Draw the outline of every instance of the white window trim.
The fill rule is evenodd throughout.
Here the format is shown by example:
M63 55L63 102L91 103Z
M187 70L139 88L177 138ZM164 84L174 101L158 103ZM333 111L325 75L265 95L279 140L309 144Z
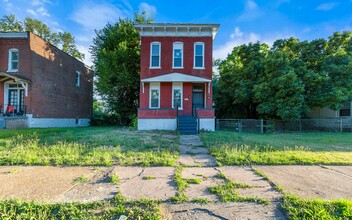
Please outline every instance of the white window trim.
M184 49L183 42L175 42L173 43L173 47L172 54L173 52L172 59L172 68L175 69L183 69L184 67L183 68L184 64L183 66L184 55L184 51L183 53ZM174 62L175 61L174 58L175 60L174 54L175 56L174 51L175 49L179 49L180 48L175 48L175 45L182 45L180 46L181 50L181 66L179 67L175 67Z
M80 87L81 85L80 81L81 83L81 73L78 71L76 71L76 79L75 77L76 83L76 87Z
M19 95L20 94L19 90L24 90L26 92L24 87L10 88L9 84L22 84L18 82L14 82L13 80L11 80L4 83L4 106L7 106L9 103L9 90L12 89L17 89L18 91L18 97ZM19 106L20 102L19 104L20 99L18 98L18 101L17 106Z
M204 42L195 42L194 45L194 54L193 58L194 62L193 69L205 69L204 57L205 51L204 53L205 49L205 45ZM203 48L202 53L202 60L203 66L201 67L196 67L196 46L198 45L202 45Z
M172 108L174 108L174 90L176 90L176 89L181 91L181 106L177 109L182 110L183 110L183 83L181 82L173 82L172 87Z
M149 94L149 108L153 109L157 109L160 108L160 83L150 83ZM152 95L151 91L154 90L158 90L158 107L152 107L151 104Z
M19 66L19 50L16 48L12 48L9 50L8 63L8 71L6 72L18 72ZM17 52L18 54L18 61L17 59L18 64L17 69L12 69L12 52Z
M160 69L161 67L161 43L159 42L151 42L150 47L150 69ZM159 66L152 66L152 46L155 45L159 45Z

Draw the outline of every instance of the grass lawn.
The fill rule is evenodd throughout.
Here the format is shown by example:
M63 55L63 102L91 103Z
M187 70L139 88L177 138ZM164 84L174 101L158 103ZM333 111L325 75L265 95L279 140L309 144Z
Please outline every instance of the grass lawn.
M337 200L326 201L318 199L312 200L307 200L301 199L295 196L285 195L284 200L282 204L282 208L286 211L287 214L290 219L299 220L324 219L329 220L348 219L352 219L352 201L343 199Z
M122 128L114 127L87 127L83 128L61 128L39 129L9 130L0 131L0 165L13 165L17 164L40 165L115 165L167 166L174 165L178 157L179 151L178 146L178 138L174 133L166 132L143 132L127 130Z
M0 219L38 219L42 220L47 219L103 219L119 219L123 215L127 217L126 219L140 219L157 220L161 219L161 215L159 206L160 202L151 200L144 199L137 201L127 201L123 198L117 196L116 199L110 201L89 203L69 203L47 204L32 202L23 202L15 200L0 201Z
M199 134L203 142L210 150L210 153L216 158L219 164L228 165L249 165L253 164L268 165L293 164L337 164L352 165L352 133L296 133L274 134L257 134L239 133L224 131L206 132Z

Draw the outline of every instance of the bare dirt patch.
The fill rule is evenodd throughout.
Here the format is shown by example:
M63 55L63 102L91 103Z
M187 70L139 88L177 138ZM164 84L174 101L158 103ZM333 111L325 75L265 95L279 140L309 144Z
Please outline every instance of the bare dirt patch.
M267 175L275 184L277 184L283 188L285 193L293 194L302 198L313 199L311 198L333 199L337 199L341 198L352 199L352 177L329 169L318 166L258 166L255 168ZM343 170L349 170L352 168L344 167L340 172L346 172Z

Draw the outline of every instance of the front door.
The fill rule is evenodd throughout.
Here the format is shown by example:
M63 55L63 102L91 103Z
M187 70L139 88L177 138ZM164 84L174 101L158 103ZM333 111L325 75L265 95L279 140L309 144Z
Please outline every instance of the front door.
M21 114L23 114L24 110L24 89L9 89L8 92L8 105L10 106L14 106L14 113Z
M195 108L204 108L204 84L193 84L192 101L192 107Z

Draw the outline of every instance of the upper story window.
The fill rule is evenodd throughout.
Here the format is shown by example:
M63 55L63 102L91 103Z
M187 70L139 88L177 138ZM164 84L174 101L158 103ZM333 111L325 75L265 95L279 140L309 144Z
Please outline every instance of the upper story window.
M202 42L198 42L194 44L194 68L204 69L204 43Z
M9 50L9 54L8 71L10 72L14 72L18 71L19 61L19 53L18 49L17 49L14 48Z
M173 43L173 68L183 68L183 43L181 42L177 42Z
M150 83L150 108L159 108L160 106L160 83Z
M153 68L160 68L160 60L161 46L160 42L152 42L151 45L150 63L150 67Z
M80 76L81 74L78 70L76 73L76 87L80 87Z

